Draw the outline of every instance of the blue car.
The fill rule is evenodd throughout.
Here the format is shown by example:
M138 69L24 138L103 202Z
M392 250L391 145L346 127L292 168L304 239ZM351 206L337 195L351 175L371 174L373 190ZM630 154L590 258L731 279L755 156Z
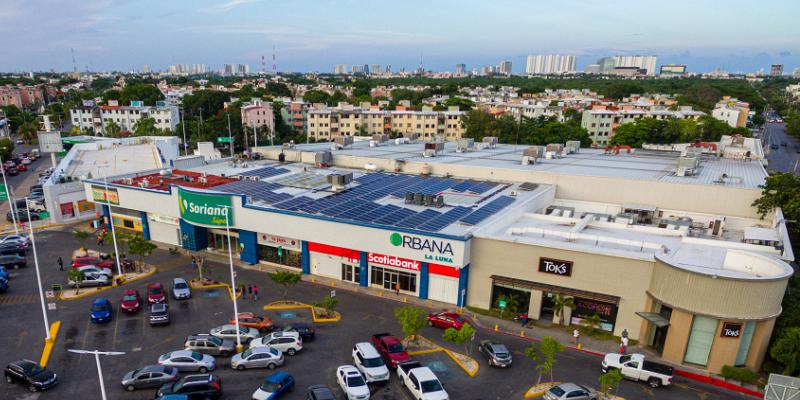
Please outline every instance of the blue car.
M294 390L295 382L292 376L286 372L280 371L267 376L260 387L253 393L252 398L254 400L271 400L281 398L287 393Z
M7 291L9 287L8 284L8 280L5 278L0 277L0 293L3 293Z
M7 280L9 279L9 276L4 266L0 266L0 278L3 278Z
M104 298L98 298L92 303L91 314L91 318L92 322L99 323L103 323L112 321L113 308L111 303L108 299Z
M161 400L188 400L189 398L187 395L183 394L171 394L169 395L162 396L158 399Z

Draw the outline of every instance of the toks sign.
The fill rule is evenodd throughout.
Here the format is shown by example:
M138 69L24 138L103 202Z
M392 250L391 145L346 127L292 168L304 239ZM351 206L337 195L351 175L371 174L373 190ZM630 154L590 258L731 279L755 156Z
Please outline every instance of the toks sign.
M233 225L232 204L231 196L227 195L209 194L187 191L182 188L178 188L178 193L180 216L188 222L200 225L213 226L226 226L226 224Z
M733 338L737 338L741 336L742 328L742 323L735 323L725 322L723 326L720 336L723 337Z
M573 263L574 262L540 257L539 266L538 270L540 272L558 275L563 276L571 276L571 272Z

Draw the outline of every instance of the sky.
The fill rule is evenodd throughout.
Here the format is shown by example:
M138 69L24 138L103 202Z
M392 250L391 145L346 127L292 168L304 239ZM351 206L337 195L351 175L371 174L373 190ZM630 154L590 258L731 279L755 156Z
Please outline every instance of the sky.
M132 71L147 64L154 70L161 70L174 63L203 64L216 71L227 63L248 63L253 73L261 70L261 56L267 56L267 70L271 69L272 50L275 45L278 71L332 71L334 64L391 64L393 71L423 67L436 71L452 71L456 63L465 63L469 70L511 59L515 72L524 72L526 54L577 54L579 69L601 57L620 54L658 55L658 63L686 63L690 72L706 72L718 67L732 72L768 70L772 63L785 64L787 74L800 65L800 1L680 0L659 1L577 0L478 1L466 0L389 1L309 0L3 0L0 4L0 34L4 56L0 58L0 71L70 71L73 67L70 49L74 49L77 69Z

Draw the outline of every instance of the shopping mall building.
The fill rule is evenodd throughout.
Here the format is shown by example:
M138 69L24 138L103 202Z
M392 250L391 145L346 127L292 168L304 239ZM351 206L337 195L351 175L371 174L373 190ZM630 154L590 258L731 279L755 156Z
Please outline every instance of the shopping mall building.
M574 325L595 314L601 318L600 328L618 335L624 330L674 364L685 364L718 372L724 365L761 366L790 275L793 256L780 209L761 218L752 206L767 175L762 162L741 157L747 151L757 159L761 147L743 149L741 143L686 151L638 151L631 154L590 150L545 152L527 151L521 146L479 144L462 150L454 143L435 146L400 141L379 143L358 142L344 147L316 144L256 149L269 160L256 163L200 162L196 166L115 176L105 189L102 181L84 180L85 191L117 228L140 232L145 238L195 251L227 251L228 239L243 263L271 265L390 291L398 289L406 295L484 309L504 307L544 322L559 321L553 310L557 294L572 297L576 307L564 311L564 320Z

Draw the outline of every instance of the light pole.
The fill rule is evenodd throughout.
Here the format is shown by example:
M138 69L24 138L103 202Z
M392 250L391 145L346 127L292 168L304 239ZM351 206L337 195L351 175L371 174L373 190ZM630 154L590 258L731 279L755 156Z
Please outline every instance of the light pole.
M106 351L92 350L68 349L68 351L73 353L80 354L93 354L95 358L97 369L100 386L102 400L107 400L105 388L99 355L109 356L124 355L125 352Z
M184 155L187 156L188 154L188 144L186 134L186 122L184 118L184 110L182 106L181 106L180 110L181 114L181 121L183 133Z
M240 325L238 317L238 306L236 294L235 272L234 271L231 242L230 235L229 215L233 212L232 207L225 206L226 213L225 216L226 223L227 243L228 250L230 271L232 295L234 308L234 317L236 329L236 351L239 353L243 351L243 347L241 343L240 330Z
M107 207L109 207L109 222L111 226L112 237L116 262L118 277L122 276L119 254L115 231L115 227L112 214L111 213L111 204L109 198L109 190L107 178L107 174L103 173L104 189L104 199ZM98 174L100 169L98 165Z
M33 226L30 222L31 218L30 210L27 202L28 198L25 196L27 214L29 223L28 225L30 234L32 250L34 258L34 262L39 294L43 317L46 335L46 340L51 340L50 331L50 327L47 314L42 286L35 241Z
M229 143L231 155L231 158L235 157L234 156L234 151L233 144L231 127L230 114L229 112L226 112L229 137ZM246 137L246 132L245 135Z
M11 196L11 192L6 179L5 168L3 164L2 157L0 157L0 171L2 172L3 184L4 184L10 207L15 234L19 234L17 223L17 210L15 209L15 205Z

